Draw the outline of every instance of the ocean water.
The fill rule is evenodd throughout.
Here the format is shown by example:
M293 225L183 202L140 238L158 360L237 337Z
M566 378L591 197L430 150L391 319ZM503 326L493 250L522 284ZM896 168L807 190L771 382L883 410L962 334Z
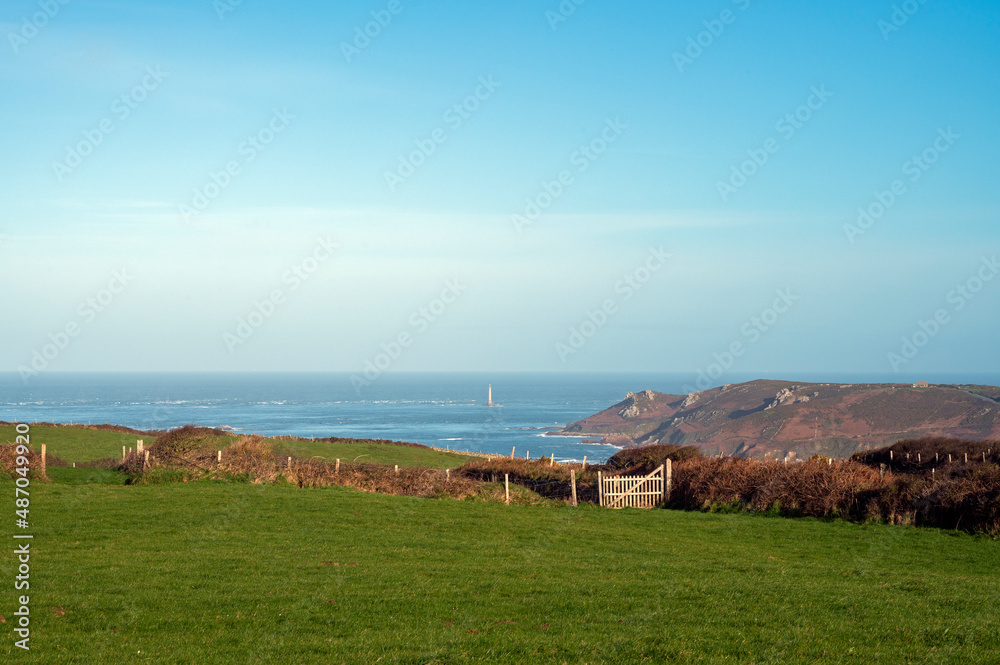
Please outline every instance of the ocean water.
M682 395L695 378L689 374L514 374L437 374L423 373L385 374L357 393L348 374L328 374L44 373L24 383L17 374L0 374L0 420L109 423L141 429L167 429L190 423L210 427L228 426L238 433L316 437L340 436L400 440L459 450L508 454L514 446L519 457L530 451L532 457L555 455L557 460L603 461L618 449L610 445L583 443L581 438L545 436L546 432L596 413L621 401L627 393L646 389ZM799 381L872 382L909 382L918 377L941 383L984 383L998 385L1000 374L934 375L915 377L831 374L733 375L721 377L726 384L761 378L779 378ZM488 384L492 384L495 407L485 407Z

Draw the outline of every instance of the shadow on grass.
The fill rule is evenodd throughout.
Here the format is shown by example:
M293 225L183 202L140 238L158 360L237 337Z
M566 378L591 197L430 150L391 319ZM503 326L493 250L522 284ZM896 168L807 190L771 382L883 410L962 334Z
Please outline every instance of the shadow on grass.
M46 471L51 481L58 484L75 485L125 485L129 476L111 469L59 467L48 467Z

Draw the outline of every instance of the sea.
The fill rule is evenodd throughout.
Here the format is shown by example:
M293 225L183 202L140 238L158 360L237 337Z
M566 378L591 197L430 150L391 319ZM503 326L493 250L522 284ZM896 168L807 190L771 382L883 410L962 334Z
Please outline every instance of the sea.
M619 448L576 437L551 436L547 433L617 404L629 393L647 389L670 394L686 394L696 384L697 376L683 373L403 373L380 375L367 386L355 387L346 373L43 373L24 381L18 374L0 373L0 421L123 425L142 430L164 430L187 424L231 429L235 433L313 437L349 437L406 441L447 449L489 453L554 457L558 461L604 461ZM769 375L730 374L721 376L713 385L761 379L849 383L908 383L920 378L936 383L968 383L1000 385L1000 374L939 374L925 375L816 373ZM490 385L494 406L486 405Z

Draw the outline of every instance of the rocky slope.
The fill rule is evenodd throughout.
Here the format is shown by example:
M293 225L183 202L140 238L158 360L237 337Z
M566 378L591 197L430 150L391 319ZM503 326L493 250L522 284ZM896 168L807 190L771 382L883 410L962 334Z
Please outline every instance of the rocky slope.
M592 436L621 445L664 443L698 446L704 453L775 458L821 455L844 457L858 451L883 446L903 438L937 435L976 439L1000 439L1000 388L989 386L932 385L926 388L914 388L907 384L833 384L760 380L683 395L672 395L648 391L629 393L623 401L593 416L571 424L555 434Z

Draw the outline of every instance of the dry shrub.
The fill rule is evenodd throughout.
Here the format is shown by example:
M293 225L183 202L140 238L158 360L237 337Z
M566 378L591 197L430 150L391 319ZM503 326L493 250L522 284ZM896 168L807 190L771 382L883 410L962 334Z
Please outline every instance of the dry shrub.
M668 459L675 463L684 460L702 456L700 450L693 446L679 446L668 444L657 444L646 446L623 449L608 459L604 466L611 471L624 471L637 474L648 474L655 470Z
M147 447L151 454L157 457L166 459L181 456L205 448L208 438L226 435L226 433L218 430L190 425L184 425L159 436L154 442Z
M677 508L706 510L723 506L756 512L775 511L781 514L820 517L841 517L847 519L927 526L1000 535L1000 467L992 464L962 465L948 474L909 474L875 469L853 460L828 463L819 460L787 465L777 462L727 458L685 460L675 466L670 505Z
M16 450L17 444L0 444L0 473L12 479L20 477L14 469L18 468L17 459L19 456ZM36 480L47 481L48 477L44 474L40 472L42 464L40 453L34 451L29 448L28 453L23 456L27 458L29 471L28 478Z
M116 469L130 475L137 475L142 473L146 469L145 454L137 451L130 451L125 457L117 462Z
M477 459L467 462L455 471L466 477L493 482L503 482L504 474L524 480L570 482L570 469L577 468L577 476L580 477L580 465L550 465L550 460L532 460L504 457L490 459Z
M929 473L931 468L936 468L937 473L951 473L956 466L965 463L965 455L969 455L969 465L988 463L997 464L1000 460L1000 442L984 440L968 440L950 437L924 437L917 439L901 440L891 445L873 450L854 453L852 459L863 464L876 468L883 464L891 470L913 473L921 472ZM950 454L952 461L949 465L947 461Z
M394 495L427 498L478 499L496 502L504 501L503 488L466 478L454 472L449 476L444 470L419 467L396 468L385 465L342 463L338 469L335 463L318 460L301 460L294 457L289 465L286 457L272 458L269 463L260 457L251 464L242 463L235 453L227 463L225 452L220 468L230 473L249 473L253 482L275 482L282 479L303 488L319 488L334 485L355 488L362 491ZM529 493L512 493L512 504L538 503L539 498Z
M267 468L274 466L276 458L270 446L260 437L256 435L243 436L222 451L223 464L226 465L239 467L238 472L252 472L257 468Z
M689 509L703 509L718 505L736 506L751 511L767 511L778 507L781 512L788 514L821 517L837 516L867 518L867 501L858 501L867 492L878 491L894 482L891 474L885 475L859 463L849 461L830 464L818 460L788 465L779 462L732 458L694 458L674 465L674 480L671 495L671 505Z
M486 482L503 483L506 474L511 484L518 485L546 498L566 500L571 499L571 470L576 472L578 501L588 501L596 503L598 499L596 472L605 468L601 466L589 466L584 470L580 464L562 464L550 466L549 460L531 460L502 457L489 459L479 459L468 462L457 469L456 473L466 478Z
M354 487L363 491L428 498L445 497L464 499L481 494L482 484L453 474L450 480L444 470L415 467L401 468L397 471L392 467L375 464L342 464L337 472L335 464L317 460L294 462L285 474L289 481L301 487L321 487L332 485Z
M918 523L952 529L979 531L995 536L1000 535L1000 467L990 464L974 468L963 474L950 477L940 482L934 482L915 500Z

